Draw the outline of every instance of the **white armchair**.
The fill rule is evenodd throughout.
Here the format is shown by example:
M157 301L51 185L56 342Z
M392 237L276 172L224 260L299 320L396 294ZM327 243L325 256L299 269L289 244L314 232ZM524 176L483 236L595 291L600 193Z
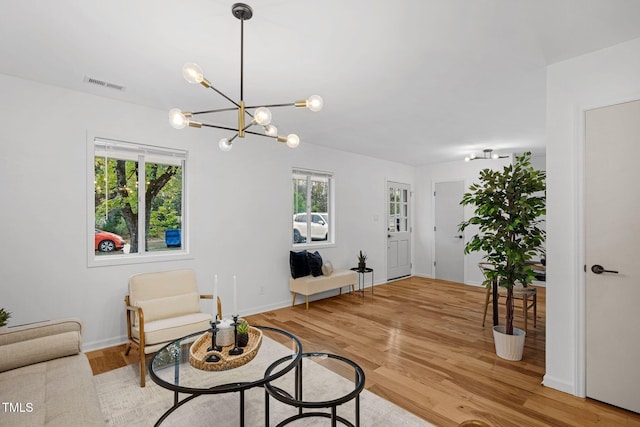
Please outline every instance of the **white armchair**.
M140 357L140 386L145 387L146 367L146 355L154 353L168 343L188 334L209 329L212 314L201 312L199 299L212 299L212 295L199 295L195 274L192 269L170 271L138 274L131 277L129 281L129 294L125 297L128 344L125 355L134 347L138 350Z

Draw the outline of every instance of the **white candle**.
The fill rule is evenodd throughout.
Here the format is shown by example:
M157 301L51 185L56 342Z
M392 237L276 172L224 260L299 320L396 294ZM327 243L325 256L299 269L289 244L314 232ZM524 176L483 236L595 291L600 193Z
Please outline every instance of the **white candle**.
M236 277L234 274L233 279L233 295L234 313L232 314L238 315L238 309L237 302L238 304L237 297L237 288Z
M215 275L214 276L214 280L213 301L213 309L214 321L216 320L219 313L218 312L217 306L218 286L218 278L217 274Z

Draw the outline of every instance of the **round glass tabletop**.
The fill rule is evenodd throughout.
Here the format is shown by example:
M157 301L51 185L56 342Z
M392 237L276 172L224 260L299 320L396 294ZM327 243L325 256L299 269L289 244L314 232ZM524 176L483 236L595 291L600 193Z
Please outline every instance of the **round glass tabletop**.
M243 365L223 370L206 370L195 367L189 360L190 349L207 330L186 336L167 345L154 355L149 366L149 372L153 381L164 388L183 393L200 394L212 394L239 391L262 385L267 382L280 377L293 369L302 356L302 346L298 338L286 331L269 327L253 326L262 332L262 342L254 358ZM265 375L267 369L274 361L283 359L286 361ZM229 347L224 347L221 352L223 357L228 355Z

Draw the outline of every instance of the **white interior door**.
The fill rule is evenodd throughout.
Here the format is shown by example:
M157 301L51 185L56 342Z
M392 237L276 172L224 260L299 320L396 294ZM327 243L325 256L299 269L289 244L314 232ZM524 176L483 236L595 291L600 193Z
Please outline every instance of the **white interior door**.
M640 311L637 306L640 299L640 274L638 269L640 228L638 217L640 206L640 169L637 162L640 157L640 101L591 110L586 113L585 179L586 329L586 393L588 397L640 413Z
M460 181L436 183L434 187L434 262L435 278L462 283L464 282L464 241L463 234L457 230L464 217L464 207L460 205L464 192L464 182Z
M411 229L410 214L411 210L410 203L411 194L409 185L392 182L387 182L388 209L387 226L387 279L389 280L411 275Z

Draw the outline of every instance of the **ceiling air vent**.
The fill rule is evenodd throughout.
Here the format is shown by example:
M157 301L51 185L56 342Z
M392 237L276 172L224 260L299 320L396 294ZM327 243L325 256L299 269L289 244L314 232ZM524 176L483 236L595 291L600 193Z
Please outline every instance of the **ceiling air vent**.
M126 89L124 86L112 83L97 79L86 76L84 78L84 82L87 83L100 86L111 89L112 89L124 92Z

